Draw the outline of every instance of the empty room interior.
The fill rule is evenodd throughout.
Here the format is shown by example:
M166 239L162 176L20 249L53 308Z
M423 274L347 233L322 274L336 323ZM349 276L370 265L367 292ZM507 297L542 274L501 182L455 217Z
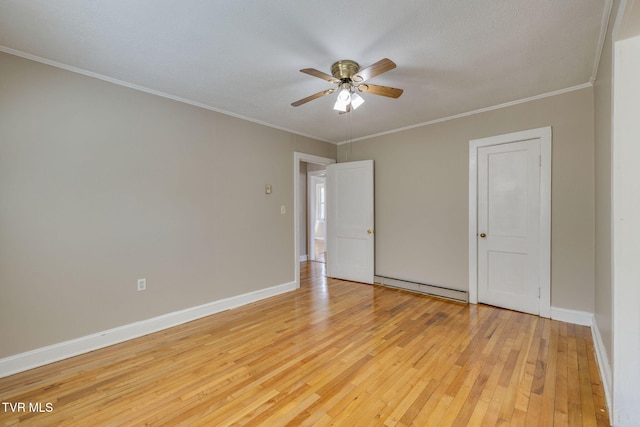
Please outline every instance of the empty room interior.
M640 4L639 0L496 1L350 2L135 2L0 0L0 425L369 425L459 426L474 425L637 426L640 419L640 262L640 167Z

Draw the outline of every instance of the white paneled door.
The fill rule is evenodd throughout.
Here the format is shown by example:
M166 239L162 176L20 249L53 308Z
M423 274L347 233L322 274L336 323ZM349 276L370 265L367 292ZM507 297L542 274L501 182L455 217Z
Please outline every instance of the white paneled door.
M539 138L481 147L477 149L477 269L478 301L492 305L539 315L541 291L540 282L541 261L540 257L541 197L541 147Z
M373 284L374 276L374 215L373 160L368 160L327 165L327 275L331 277Z

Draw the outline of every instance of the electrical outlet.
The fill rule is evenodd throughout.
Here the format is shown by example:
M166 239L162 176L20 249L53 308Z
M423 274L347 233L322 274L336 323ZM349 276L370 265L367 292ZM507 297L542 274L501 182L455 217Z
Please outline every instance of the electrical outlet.
M142 291L146 290L146 278L142 278L137 280L137 289L138 291Z
M285 214L286 213L286 209L285 205L281 205L280 208L280 212L281 214Z

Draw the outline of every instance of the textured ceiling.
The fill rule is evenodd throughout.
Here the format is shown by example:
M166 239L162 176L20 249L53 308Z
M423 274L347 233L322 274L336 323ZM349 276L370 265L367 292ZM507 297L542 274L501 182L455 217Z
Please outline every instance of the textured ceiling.
M0 50L55 64L133 86L304 135L336 143L413 126L591 83L594 77L611 0L476 0L472 1L414 0L399 1L369 0L311 2L287 0L170 0L42 0L0 1ZM330 83L298 72L302 68L315 68L329 74L331 63L341 59L353 59L365 67L387 56L399 67L372 79L370 83L401 88L406 92L397 100L364 93L365 104L351 114L339 115L332 109L334 94L294 108L290 102L334 86Z

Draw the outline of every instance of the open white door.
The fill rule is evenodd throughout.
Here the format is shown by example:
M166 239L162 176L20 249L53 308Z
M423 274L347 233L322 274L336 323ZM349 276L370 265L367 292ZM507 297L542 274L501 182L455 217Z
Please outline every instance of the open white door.
M374 279L374 236L373 232L374 216L373 160L368 160L327 165L327 275L330 277L372 284Z

